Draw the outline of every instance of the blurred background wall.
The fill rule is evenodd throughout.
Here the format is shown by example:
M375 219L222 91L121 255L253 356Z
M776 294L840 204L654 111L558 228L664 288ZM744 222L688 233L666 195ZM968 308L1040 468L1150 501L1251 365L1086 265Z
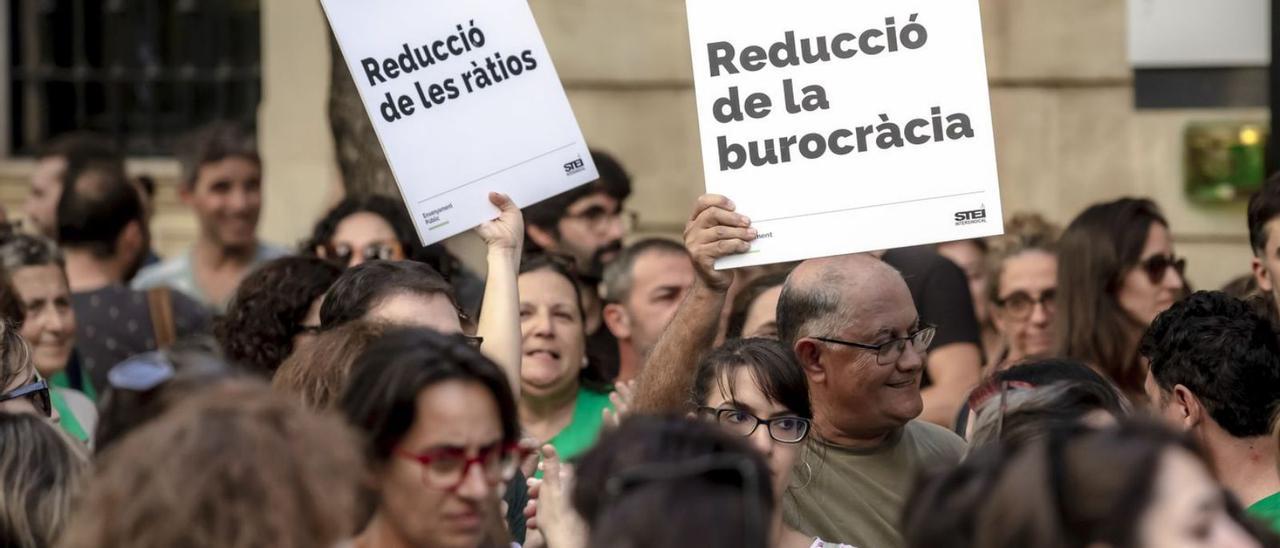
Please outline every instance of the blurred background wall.
M1214 288L1247 270L1249 257L1243 204L1208 206L1192 204L1183 194L1183 130L1188 121L1267 120L1267 109L1135 110L1132 72L1126 52L1126 3L1119 0L981 0L1000 177L1006 213L1038 211L1063 224L1088 204L1127 195L1150 195L1164 208L1174 231L1178 253L1190 258L1189 277L1199 288ZM703 189L683 0L531 0L531 4L589 144L615 153L634 176L635 192L628 207L639 212L643 233L678 235L694 199ZM257 117L265 171L266 196L261 233L270 241L291 245L308 233L314 220L342 194L327 114L330 68L327 28L318 2L311 0L262 0L261 5L262 99ZM160 182L159 206L153 229L162 252L175 253L191 241L195 226L175 196L176 164L162 157L132 161L131 168L155 174ZM0 200L13 218L19 215L32 162L19 156L0 158ZM450 244L465 251L469 246L465 239Z

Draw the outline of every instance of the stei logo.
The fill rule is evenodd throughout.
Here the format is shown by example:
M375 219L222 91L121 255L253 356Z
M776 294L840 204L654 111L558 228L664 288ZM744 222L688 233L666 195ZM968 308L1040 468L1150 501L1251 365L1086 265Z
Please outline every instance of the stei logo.
M585 170L585 164L580 156L572 161L568 162L563 165L564 171L567 177Z
M955 224L957 226L986 223L986 212L985 205L981 205L979 209L955 212L954 216Z

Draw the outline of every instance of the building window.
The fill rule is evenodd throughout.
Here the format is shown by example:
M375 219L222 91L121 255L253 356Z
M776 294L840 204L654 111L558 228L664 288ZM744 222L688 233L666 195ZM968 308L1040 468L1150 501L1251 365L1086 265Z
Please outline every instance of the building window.
M0 0L8 37L1 46L8 85L0 93L4 108L0 121L5 138L0 138L0 155L30 155L47 139L69 130L88 129L112 136L130 156L170 155L175 138L212 120L234 120L253 127L260 98L260 9L258 0Z

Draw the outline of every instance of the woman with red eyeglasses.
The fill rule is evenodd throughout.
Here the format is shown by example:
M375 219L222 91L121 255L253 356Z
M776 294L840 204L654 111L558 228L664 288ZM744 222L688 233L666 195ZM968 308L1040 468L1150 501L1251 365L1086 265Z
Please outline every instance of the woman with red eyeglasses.
M1168 223L1152 200L1125 198L1091 206L1071 222L1059 241L1057 343L1058 355L1082 360L1106 374L1135 402L1146 402L1143 389L1147 369L1136 351L1142 334L1157 316L1186 294L1185 260L1175 255Z
M340 405L348 421L363 434L372 487L377 495L371 518L353 542L354 548L385 548L418 547L447 548L510 547L499 506L503 485L514 477L525 452L518 448L519 430L515 400L504 372L463 340L424 329L405 329L389 333L371 345L358 359Z

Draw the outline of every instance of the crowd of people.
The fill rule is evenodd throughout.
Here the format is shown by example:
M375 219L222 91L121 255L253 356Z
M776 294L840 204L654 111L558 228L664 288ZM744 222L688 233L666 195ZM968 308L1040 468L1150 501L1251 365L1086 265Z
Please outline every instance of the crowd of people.
M1013 215L1001 237L716 271L716 259L747 251L759 233L726 196L703 195L692 207L682 240L632 238L631 181L623 165L604 152L592 152L601 179L523 209L502 193L489 194L496 217L474 230L485 243L485 269L473 271L441 245L422 247L402 203L385 196L347 196L316 222L312 235L289 250L257 237L264 169L252 137L234 124L214 124L181 142L179 194L199 222L194 244L183 254L159 258L150 241L151 183L126 169L111 140L85 132L56 138L40 153L21 223L0 226L0 543L7 547L278 547L421 548L754 547L767 548L1280 547L1280 314L1280 177L1250 200L1247 220L1254 256L1247 279L1219 291L1194 291L1159 207L1148 199L1125 198L1089 206L1062 229L1033 213Z

